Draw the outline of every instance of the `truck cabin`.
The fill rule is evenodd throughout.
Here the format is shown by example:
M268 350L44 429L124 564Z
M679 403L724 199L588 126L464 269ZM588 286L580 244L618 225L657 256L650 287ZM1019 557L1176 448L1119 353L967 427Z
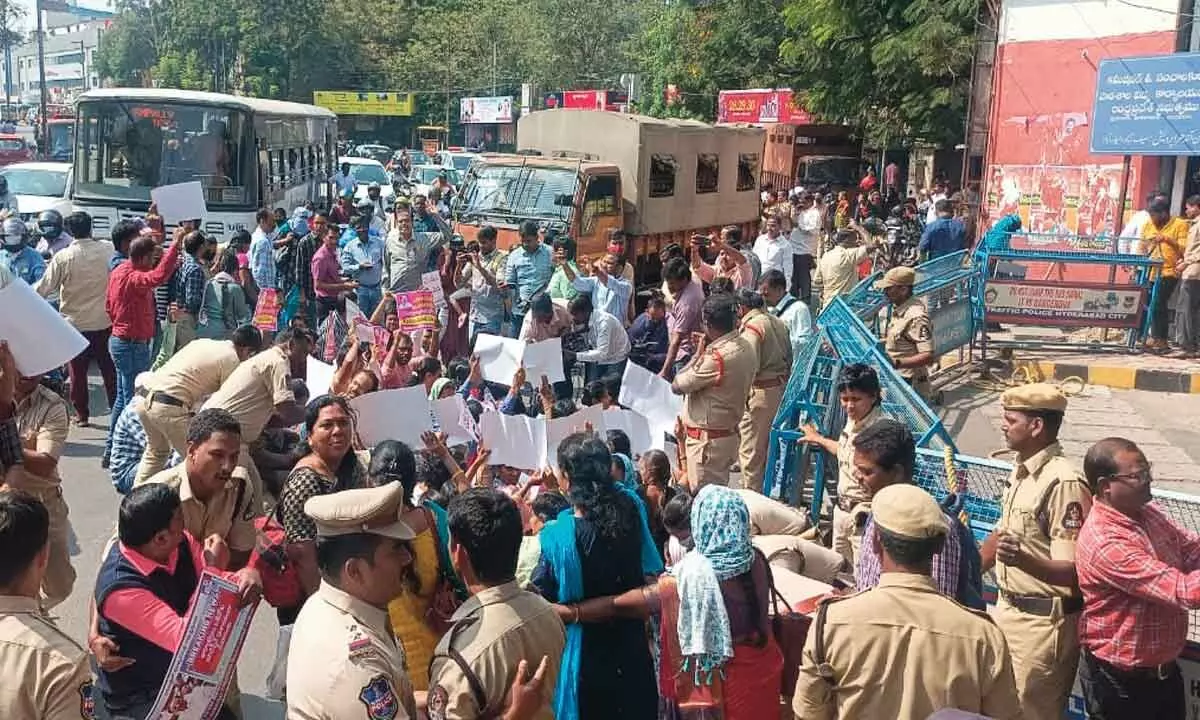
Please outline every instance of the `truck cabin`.
M605 253L610 232L624 227L620 172L617 165L564 158L544 158L521 155L486 154L474 163L463 183L453 209L455 231L468 243L474 240L482 226L493 225L498 231L497 246L506 250L519 245L519 228L527 219L537 223L542 229L571 237L577 244L577 261L584 262L599 258Z

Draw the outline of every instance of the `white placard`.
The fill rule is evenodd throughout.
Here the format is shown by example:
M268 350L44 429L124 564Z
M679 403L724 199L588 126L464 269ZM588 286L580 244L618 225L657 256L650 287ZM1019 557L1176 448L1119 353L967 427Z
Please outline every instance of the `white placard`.
M354 318L361 318L363 322L368 322L369 318L365 315L357 304L351 300L345 299L345 319L348 326L354 326Z
M352 400L351 405L358 414L357 430L360 438L366 446L371 447L383 440L399 440L418 450L424 447L421 437L422 433L435 430L427 392L423 386L419 386L367 393Z
M622 405L639 413L647 419L652 437L674 433L676 421L682 411L682 397L673 393L670 383L646 369L631 362L627 362L618 401Z
M582 409L567 417L554 419L547 421L546 442L546 464L552 466L557 465L558 447L565 438L574 433L586 431L586 427L590 422L595 432L604 433L603 420L604 410L598 405L593 405Z
M648 420L642 414L628 409L612 408L602 414L602 420L605 431L612 430L622 430L630 440L630 448L634 455L640 455L651 449L663 449L666 437L661 433L654 434L650 429Z
M464 413L469 413L465 406L462 396L456 393L452 396L437 400L432 403L433 411L442 432L446 434L446 445L451 446L467 444L477 440L470 428L463 426Z
M507 386L511 384L518 368L525 367L527 380L535 386L540 383L541 376L545 375L551 383L561 382L566 379L563 367L561 340L557 338L533 343L484 333L476 338L475 353L480 358L480 367L485 380Z
M507 465L522 469L536 469L546 466L546 421L542 418L533 418L523 415L505 415L498 412L485 412L480 419L482 444L491 451L490 463L494 465Z
M88 345L87 340L25 282L13 276L7 286L0 289L0 340L7 341L19 372L27 377L43 374L66 363L81 353Z
M166 223L178 223L189 220L203 219L207 217L207 213L202 184L198 181L162 186L151 189L151 199L156 204L158 212Z
M436 307L440 309L445 308L447 304L441 280L441 274L437 271L432 271L421 274L421 281L422 289L427 290L431 293Z
M335 372L335 366L323 362L309 355L306 359L306 384L310 393L310 398L316 398L329 392Z

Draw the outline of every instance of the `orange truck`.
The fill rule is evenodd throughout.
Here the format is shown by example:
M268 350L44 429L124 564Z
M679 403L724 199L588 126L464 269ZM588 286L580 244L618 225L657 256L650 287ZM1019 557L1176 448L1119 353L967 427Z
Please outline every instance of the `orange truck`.
M659 251L672 242L686 247L694 233L714 233L727 224L742 226L744 238L753 238L759 221L759 178L765 131L752 126L715 126L697 121L662 119L606 111L555 109L534 112L519 119L517 130L518 154L485 154L473 162L458 192L453 211L455 232L470 242L485 224L497 227L500 247L510 248L518 244L518 228L527 219L576 239L581 262L602 256L613 228L625 233L626 259L634 264L638 285L656 283L660 277Z

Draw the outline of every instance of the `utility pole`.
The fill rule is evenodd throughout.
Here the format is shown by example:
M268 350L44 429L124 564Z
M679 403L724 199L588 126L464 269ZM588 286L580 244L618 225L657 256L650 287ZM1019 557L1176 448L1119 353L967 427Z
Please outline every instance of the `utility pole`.
M90 85L87 69L86 46L84 40L77 41L81 51L81 71L82 87L84 91L88 90Z
M46 86L44 45L44 25L41 0L35 0L35 11L37 15L36 27L38 54L38 70L40 93L40 109L39 113L40 131L40 148L43 153L48 152L49 146L48 105L48 90Z

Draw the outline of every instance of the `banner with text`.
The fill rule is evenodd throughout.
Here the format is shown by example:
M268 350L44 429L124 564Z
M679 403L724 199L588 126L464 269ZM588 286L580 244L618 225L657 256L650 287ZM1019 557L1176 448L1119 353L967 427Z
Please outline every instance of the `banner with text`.
M1146 289L1138 287L1115 287L1110 285L1098 284L988 280L984 295L987 321L1023 325L1077 327L1140 328L1146 307Z

